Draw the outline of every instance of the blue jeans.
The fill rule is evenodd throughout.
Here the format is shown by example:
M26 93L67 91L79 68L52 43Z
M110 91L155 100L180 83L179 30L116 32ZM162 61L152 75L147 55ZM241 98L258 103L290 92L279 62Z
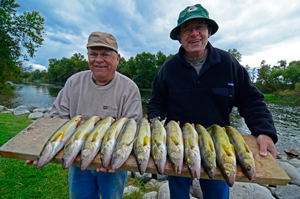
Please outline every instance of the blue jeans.
M229 199L229 187L225 181L218 180L200 179L200 183L201 189L203 193L203 199ZM173 199L189 199L190 197L190 192L191 180L193 180L189 177L186 177L168 176L169 187L170 191L170 198Z
M69 184L70 198L84 198L91 199L95 198L100 199L100 193L103 199L122 199L123 195L124 188L127 180L127 171L118 171L114 173L108 173L98 172L95 170L89 170L81 171L79 167L72 165L69 169L69 178L68 176Z

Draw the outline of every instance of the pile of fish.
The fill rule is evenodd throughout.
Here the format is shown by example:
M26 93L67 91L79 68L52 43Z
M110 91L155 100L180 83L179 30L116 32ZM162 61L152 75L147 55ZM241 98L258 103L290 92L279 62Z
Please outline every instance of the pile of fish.
M79 153L81 154L80 165L81 170L86 170L93 161L99 152L102 165L98 167L111 168L115 170L120 168L125 162L133 150L137 163L140 174L144 174L147 168L150 156L152 156L155 165L159 174L163 174L165 169L167 158L168 157L176 174L180 175L184 161L192 178L200 179L201 169L202 164L205 171L212 180L215 176L217 164L228 185L232 187L235 181L236 175L236 159L241 166L243 173L251 180L255 180L256 170L253 154L241 135L232 126L226 126L223 128L218 125L212 125L206 129L199 124L195 124L186 123L180 128L179 123L172 120L166 124L158 118L153 119L151 127L147 119L143 118L137 123L134 119L122 118L116 120L110 116L104 119L97 116L93 116L78 126L83 115L77 115L59 128L49 139L42 150L38 158L38 162L36 168L40 168L44 166L64 147L62 160L64 169L69 168Z

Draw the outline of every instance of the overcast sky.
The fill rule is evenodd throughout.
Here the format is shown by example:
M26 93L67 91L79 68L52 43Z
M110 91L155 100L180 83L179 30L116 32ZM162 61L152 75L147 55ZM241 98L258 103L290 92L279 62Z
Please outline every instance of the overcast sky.
M148 52L155 54L160 50L166 55L177 53L180 46L179 41L170 39L170 31L176 26L179 13L188 6L199 3L208 10L211 19L215 20L219 26L218 32L208 39L213 46L225 50L236 48L242 55L242 64L252 67L259 67L262 60L271 65L276 65L277 61L285 59L288 63L295 60L300 60L300 0L204 0L200 1L190 0L181 1L163 0L82 0L15 0L22 6L17 9L19 15L25 11L38 11L45 20L45 30L44 43L38 50L34 57L23 65L41 69L48 68L48 60L52 58L60 59L64 57L69 58L75 53L82 53L87 60L86 51L86 45L89 34L94 31L108 32L116 37L119 47L119 52L126 60L143 52Z

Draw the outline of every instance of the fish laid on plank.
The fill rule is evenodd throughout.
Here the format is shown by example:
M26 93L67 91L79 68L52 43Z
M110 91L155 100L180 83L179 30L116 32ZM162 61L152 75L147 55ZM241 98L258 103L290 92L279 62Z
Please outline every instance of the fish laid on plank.
M180 175L182 170L184 154L184 148L182 131L178 123L172 120L170 121L169 121L165 128L166 128L167 136L167 150L168 156L172 164L173 169L175 173Z
M198 134L199 144L202 165L204 166L204 170L205 170L209 177L209 178L213 179L215 175L216 169L216 154L213 141L210 135L207 131L202 125L196 123L195 128Z
M243 173L247 176L249 180L255 180L256 172L255 161L253 157L253 153L251 152L250 148L246 143L242 136L241 135L237 130L230 126L225 126L226 130L226 132L232 145L234 146L236 154L237 159L241 166Z
M39 156L38 157L38 161L36 167L37 169L41 168L47 164L63 147L68 138L70 137L75 130L82 117L82 115L77 115L60 127L49 139L44 146Z
M115 120L115 119L109 116L102 120L97 123L97 124L88 136L81 151L81 158L80 167L82 171L86 169L91 163L92 162L99 151L105 135L108 130L112 124Z
M63 167L64 169L68 169L70 167L77 156L83 145L88 135L93 129L95 125L101 118L97 116L93 116L84 122L79 126L68 140L65 145L62 159L63 163Z
M134 152L138 166L139 173L142 175L144 174L147 168L150 156L150 152L151 146L150 141L151 137L151 133L150 126L147 119L144 118L139 121L137 133L137 139L134 144Z
M229 186L232 187L235 181L236 175L236 160L234 148L232 144L231 144L224 128L223 128L218 125L212 125L207 129L213 139L216 152L217 163L220 170L223 175L224 178Z
M121 131L125 122L129 121L128 120L128 119L124 117L119 119L115 122L114 122L107 132L103 140L103 141L100 152L100 157L102 162L102 166L106 168L110 165L112 157L114 147L119 134Z
M124 125L124 126L117 139L116 142L113 152L113 155L111 165L112 169L116 170L116 169L120 168L123 164L128 158L131 153L133 146L134 141L138 138L134 137L136 136L137 125L135 120L133 119L129 119Z
M189 170L192 179L200 179L201 171L201 157L198 142L198 134L195 129L194 126L189 123L185 123L182 128L183 137L184 143L184 152L185 162Z
M166 136L166 131L163 125L165 121L160 122L160 118L158 117L159 118L155 118L153 123L151 127L152 136L151 139L151 154L153 158L154 162L155 165L159 174L163 174L165 169L167 156Z

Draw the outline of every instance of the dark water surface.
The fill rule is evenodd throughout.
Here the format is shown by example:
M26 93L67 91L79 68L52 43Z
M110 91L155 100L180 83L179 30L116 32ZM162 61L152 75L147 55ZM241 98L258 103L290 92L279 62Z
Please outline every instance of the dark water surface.
M277 150L281 152L289 148L294 148L300 152L300 106L296 105L276 104L268 103L267 105L269 109L272 114L279 139L276 145ZM46 108L47 107L51 107L57 95L62 87L57 85L49 84L16 84L17 88L12 95L8 96L0 96L0 105L4 105L9 108L15 108L20 105L25 105L27 106L34 105ZM231 112L231 125L237 129L240 133L247 134L251 134L247 126L244 121L244 119L240 117L236 108ZM141 90L142 102L143 109L144 115L146 114L147 104L151 96L151 91L147 91Z

